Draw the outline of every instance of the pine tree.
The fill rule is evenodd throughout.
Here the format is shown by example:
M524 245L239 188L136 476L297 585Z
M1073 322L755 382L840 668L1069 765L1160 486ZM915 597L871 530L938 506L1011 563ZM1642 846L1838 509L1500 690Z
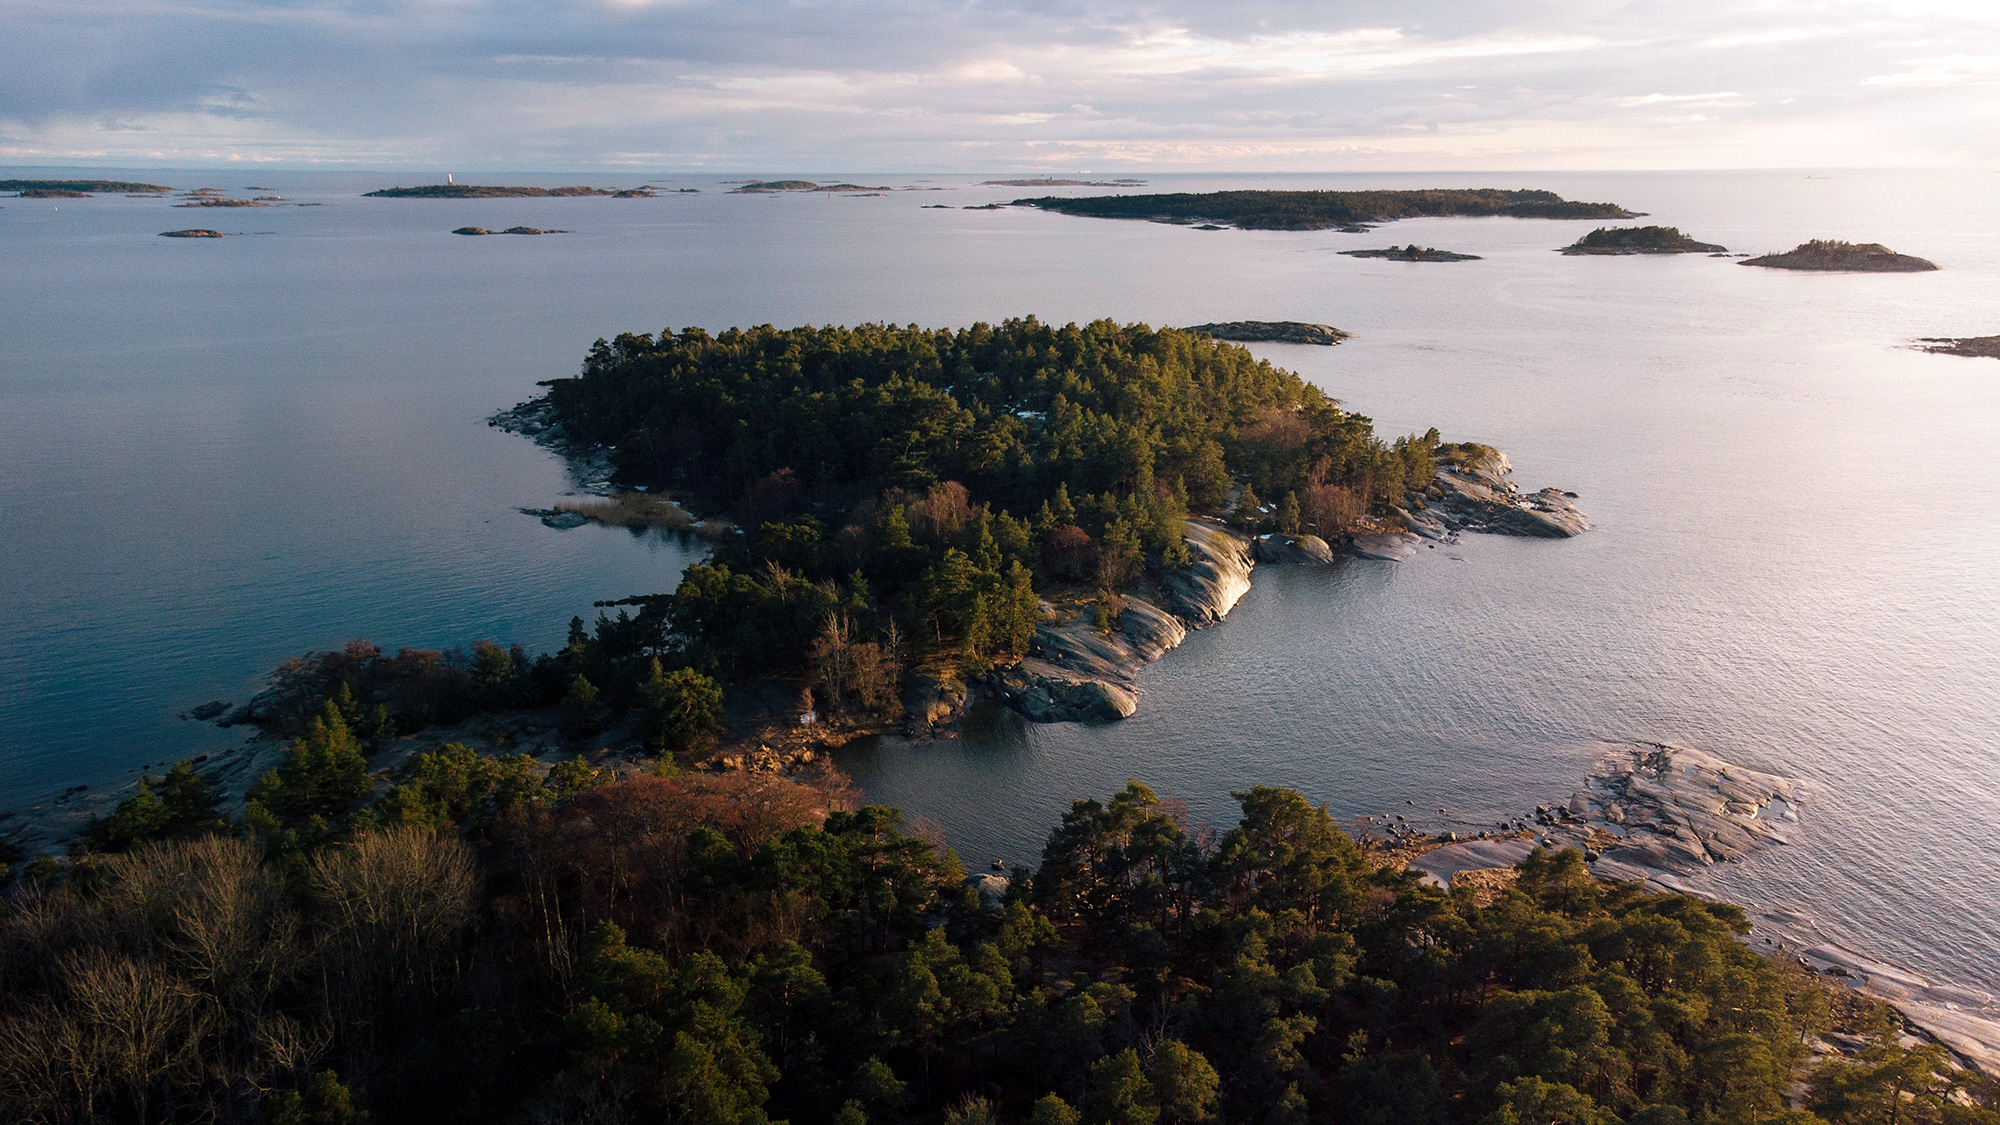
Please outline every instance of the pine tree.
M1278 530L1289 536L1297 536L1302 528L1298 494L1294 491L1287 493L1279 506L1277 516Z
M597 728L599 691L581 672L573 678L561 705L564 732L572 737L581 738L593 733Z

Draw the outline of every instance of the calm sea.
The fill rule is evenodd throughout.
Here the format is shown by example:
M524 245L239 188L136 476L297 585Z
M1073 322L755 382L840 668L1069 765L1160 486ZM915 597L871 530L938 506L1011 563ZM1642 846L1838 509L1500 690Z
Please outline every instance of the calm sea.
M1812 276L1741 268L1725 258L1563 258L1551 252L1595 224L1494 219L1405 221L1368 234L1231 232L959 208L1024 194L966 178L860 177L907 190L872 198L728 195L714 179L652 178L701 192L643 200L374 201L360 191L429 177L230 171L101 174L322 203L323 207L176 211L164 199L0 200L0 502L0 804L16 809L235 742L174 713L212 698L241 699L285 656L363 636L387 646L444 646L484 638L548 648L592 601L672 588L693 547L596 527L558 533L523 515L572 487L561 464L482 419L574 369L592 339L622 330L884 320L946 326L1032 313L1057 322L1108 317L1171 325L1240 318L1324 321L1356 333L1341 348L1259 347L1395 433L1436 427L1509 450L1522 485L1572 488L1598 530L1565 543L1476 537L1400 565L1357 561L1318 571L1263 569L1237 612L1146 673L1140 714L1115 727L1035 727L993 716L961 742L860 747L844 758L871 797L940 821L969 862L1030 858L1067 801L1140 778L1226 824L1230 791L1258 782L1296 786L1342 815L1423 810L1436 825L1485 823L1567 795L1603 741L1672 739L1823 786L1802 841L1719 873L1722 891L1809 913L1848 944L1919 969L2000 991L2000 498L1987 479L2000 438L2000 362L1918 354L1913 337L2000 333L2000 178L1989 172L1154 177L1150 188L1530 186L1619 203L1734 250L1765 252L1817 236L1879 242L1941 263L1934 275ZM1462 265L1365 262L1335 252L1411 241L1485 256ZM564 227L562 236L465 238L447 232L462 225ZM215 242L156 237L192 225L244 233ZM539 184L644 182L596 174L505 179Z

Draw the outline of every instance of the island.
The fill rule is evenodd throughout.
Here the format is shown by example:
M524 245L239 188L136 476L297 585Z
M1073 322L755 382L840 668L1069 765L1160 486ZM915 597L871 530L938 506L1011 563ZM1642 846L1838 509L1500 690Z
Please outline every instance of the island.
M225 237L223 232L205 228L194 228L162 232L161 237L180 238L220 238Z
M0 179L0 191L14 191L20 193L41 192L112 193L169 193L175 189L161 185L121 181L85 179Z
M1936 264L1925 259L1896 253L1877 243L1858 244L1831 240L1810 240L1788 252L1747 259L1737 263L1741 265L1794 270L1834 272L1925 272L1939 270Z
M1236 342L1280 342L1332 346L1350 338L1352 334L1328 325L1300 322L1233 321L1188 326L1184 331L1208 335L1215 339Z
M1022 179L1003 179L983 181L981 186L1038 187L1073 186L1108 187L1120 187L1143 186L1147 181L1138 179L1090 180L1054 178L1024 178Z
M245 200L212 195L202 195L174 205L183 208L227 208L264 207L273 206L271 202L259 200Z
M1481 260L1480 256L1458 253L1419 246L1413 243L1403 247L1392 246L1387 248L1339 251L1342 255L1360 258L1381 259L1410 262L1448 262Z
M394 198L457 199L572 197L648 197L653 194L645 189L609 189L584 186L569 186L553 188L514 186L445 184L408 187L392 187L364 193L364 197Z
M2000 336L1959 338L1923 338L1918 341L1921 350L1929 353L1973 357L2000 358Z
M1615 219L1637 217L1617 204L1568 201L1547 190L1429 189L1364 191L1292 191L1254 190L1191 194L1128 194L1072 197L1052 196L1017 199L1014 204L1085 217L1132 219L1182 224L1211 223L1232 225L1242 229L1362 231L1375 224L1416 217L1459 216L1501 216L1550 219Z
M1591 231L1560 251L1566 255L1634 255L1702 253L1713 254L1727 253L1727 247L1696 241L1675 227L1659 226L1605 227Z
M87 192L65 188L44 187L26 189L18 193L18 198L44 199L49 198L74 199L91 198L92 194Z
M477 236L498 234L519 235L542 235L570 233L566 230L535 228L526 226L515 226L497 232L486 228L475 226L467 226L454 229L451 233L458 235Z
M820 192L831 193L864 192L874 193L892 191L887 187L870 187L848 183L837 183L823 184L805 180L776 180L772 181L753 181L734 188L730 194L763 194L797 192Z

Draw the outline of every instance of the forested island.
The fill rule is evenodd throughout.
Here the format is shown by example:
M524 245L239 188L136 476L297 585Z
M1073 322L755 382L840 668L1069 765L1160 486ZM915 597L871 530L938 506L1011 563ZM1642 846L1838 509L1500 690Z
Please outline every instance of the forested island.
M621 198L651 197L655 194L650 188L610 189L585 186L570 186L551 188L516 186L446 184L387 188L365 193L363 197L473 199L523 197L580 197L601 196Z
M1339 251L1343 256L1411 262L1450 262L1480 260L1480 256L1440 250L1411 243L1402 247Z
M1615 204L1567 201L1553 192L1532 190L1468 189L1428 189L1424 190L1331 191L1246 190L1209 193L1137 194L1073 197L1049 196L1014 200L1014 204L1085 217L1135 219L1188 224L1204 223L1229 224L1243 229L1364 231L1370 225L1416 217L1459 216L1501 216L1554 219L1623 219L1636 215Z
M888 187L870 187L848 183L834 183L822 184L812 180L784 180L747 182L732 189L731 194L761 194L795 192L849 193L854 192L882 192L894 190Z
M1897 253L1878 243L1858 244L1834 240L1810 240L1788 252L1747 259L1740 265L1807 271L1838 272L1930 272L1940 267L1925 259Z
M167 186L134 182L84 179L68 180L42 179L0 179L0 191L13 191L24 194L46 192L101 193L163 193L175 190Z
M1726 253L1728 248L1718 245L1698 242L1675 227L1643 226L1633 227L1599 228L1583 236L1560 252L1566 255L1619 255L1700 253L1719 254Z

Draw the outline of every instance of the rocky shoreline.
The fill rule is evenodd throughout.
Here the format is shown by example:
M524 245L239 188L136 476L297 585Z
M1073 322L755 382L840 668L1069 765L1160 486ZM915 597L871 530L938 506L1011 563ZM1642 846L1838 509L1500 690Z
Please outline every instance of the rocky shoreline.
M1350 338L1352 334L1328 325L1299 322L1238 321L1213 323L1190 326L1183 331L1206 334L1215 339L1236 342L1280 342L1332 346Z
M1538 807L1533 813L1462 839L1457 832L1421 833L1399 815L1367 819L1361 832L1389 846L1416 852L1406 865L1437 885L1481 887L1505 879L1505 872L1537 847L1580 849L1594 874L1610 880L1643 882L1664 889L1716 899L1698 880L1703 873L1797 839L1802 826L1800 811L1823 796L1812 783L1742 767L1705 751L1667 743L1639 742L1602 746L1595 768L1565 803ZM1886 1003L1966 1063L2000 1075L2000 1000L1982 991L1943 984L1848 949L1824 934L1811 918L1790 910L1749 910L1753 928L1746 940Z
M1126 594L1114 627L1099 630L1086 613L1038 627L1028 658L988 676L985 686L998 700L1035 722L1109 722L1129 717L1138 707L1136 682L1141 669L1182 643L1190 631L1220 622L1248 590L1255 565L1330 565L1340 556L1330 544L1315 535L1245 537L1210 519L1189 519L1184 526L1191 564L1161 576L1155 598ZM1511 467L1501 452L1478 446L1476 453L1440 468L1432 486L1395 514L1407 531L1391 528L1348 536L1344 554L1361 559L1400 561L1416 555L1424 538L1454 543L1463 530L1544 538L1571 537L1589 529L1588 523L1571 502L1575 495L1551 489L1523 495L1509 478Z
M1917 341L1920 350L1928 353L1968 357L2000 359L2000 336L1959 338L1923 338Z

